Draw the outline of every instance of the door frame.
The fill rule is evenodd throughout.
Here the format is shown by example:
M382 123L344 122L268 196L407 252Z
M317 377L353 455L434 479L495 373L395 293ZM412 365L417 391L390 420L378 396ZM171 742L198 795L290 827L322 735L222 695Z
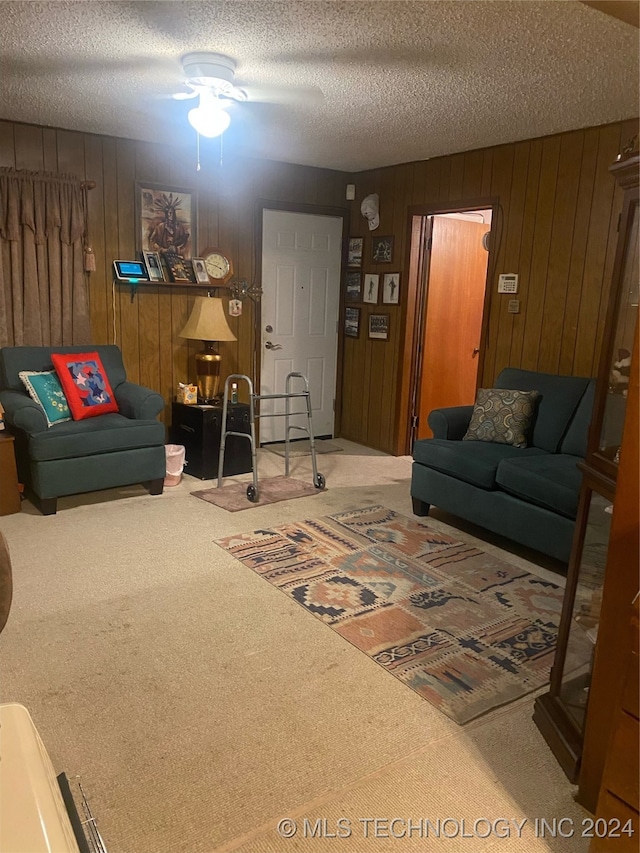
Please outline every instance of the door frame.
M344 325L343 282L348 259L350 212L348 208L264 199L260 199L256 201L254 235L256 251L255 259L256 281L262 294L263 223L265 210L334 217L342 219L342 241L337 326L336 330L337 344L337 352L334 423L334 437L338 437L340 433L342 401L343 350L344 346L343 337L340 332ZM258 393L261 386L261 359L262 323L261 298L255 301L255 317L253 359L254 363L254 393ZM256 421L256 429L259 436L259 417Z
M408 270L407 281L408 296L404 327L404 346L400 353L399 393L397 415L397 455L410 455L412 451L413 427L413 415L417 401L418 381L421 365L422 338L426 316L428 275L427 217L441 214L491 209L492 213L480 342L476 387L479 387L484 367L484 356L488 337L489 311L492 292L491 283L495 273L494 268L502 235L502 222L500 202L496 196L441 202L436 201L408 207L407 238L408 254L406 266Z

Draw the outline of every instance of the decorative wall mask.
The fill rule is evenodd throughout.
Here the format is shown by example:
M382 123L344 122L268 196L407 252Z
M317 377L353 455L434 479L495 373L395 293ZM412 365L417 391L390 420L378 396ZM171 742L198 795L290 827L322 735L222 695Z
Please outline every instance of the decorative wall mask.
M375 230L379 225L379 194L373 193L364 198L361 204L361 212L363 216L368 222L369 230Z

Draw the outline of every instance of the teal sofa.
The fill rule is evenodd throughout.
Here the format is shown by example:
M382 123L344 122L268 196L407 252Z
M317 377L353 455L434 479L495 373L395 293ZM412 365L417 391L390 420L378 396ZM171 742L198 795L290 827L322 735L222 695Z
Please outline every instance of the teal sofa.
M595 379L559 376L507 367L494 382L495 388L541 392L526 449L485 441L462 441L473 411L473 405L431 411L428 421L435 437L416 441L413 450L411 492L414 514L427 516L432 505L564 562L569 561L582 476L577 464L585 457L594 399Z
M19 480L25 485L27 495L44 515L56 514L58 497L144 482L152 495L162 494L166 470L165 427L156 419L164 406L162 395L127 380L120 350L116 345L92 346L58 347L0 347L0 401L4 409L7 428L14 436ZM83 353L89 351L99 353L120 410L83 420L59 422L49 427L43 408L29 396L19 376L20 371L52 371L51 353Z

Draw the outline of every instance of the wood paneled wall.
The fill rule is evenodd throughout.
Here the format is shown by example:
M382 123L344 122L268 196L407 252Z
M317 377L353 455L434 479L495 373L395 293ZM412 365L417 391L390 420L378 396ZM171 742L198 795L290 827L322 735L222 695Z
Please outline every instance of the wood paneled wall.
M252 282L260 275L256 259L256 211L261 200L346 208L344 193L346 177L343 173L267 161L239 160L225 154L223 166L216 164L217 145L201 142L202 169L196 172L196 151L164 145L0 121L0 165L23 169L67 172L97 184L88 194L90 237L96 257L96 271L90 274L91 323L95 344L115 342L121 347L128 377L161 393L165 400L165 423L170 423L170 404L178 382L196 379L194 355L201 346L177 336L190 313L194 297L207 293L201 288L164 285L141 285L132 303L128 287L112 286L112 260L136 257L135 182L147 181L194 189L197 200L197 227L194 252L213 245L225 249L233 259L235 277ZM241 318L227 318L238 342L220 344L224 373L237 372L252 375L255 340L255 305L247 298Z
M359 338L345 338L342 397L350 402L342 408L341 432L344 437L392 453L405 453L404 434L399 434L400 412L410 406L406 394L401 395L406 317L413 313L407 303L407 278L409 267L409 209L419 207L425 212L440 205L495 198L499 201L499 214L492 225L493 239L488 284L490 295L481 385L490 386L503 366L514 366L555 374L596 375L622 196L607 168L638 130L638 121L630 121L360 173L349 179L356 184L356 200L352 205L352 234L365 236L363 272L401 271L401 305L361 305L361 328ZM380 195L380 224L375 235L394 235L394 257L392 265L371 263L371 236L358 209L363 198L374 191ZM497 294L497 279L500 272L519 273L520 314L507 313L508 295ZM380 311L390 314L390 336L387 342L367 339L367 316Z
M463 207L471 200L497 198L501 207L492 227L494 234L489 276L490 300L481 384L489 385L506 365L557 373L595 375L604 321L621 197L607 168L637 130L636 120L350 175L344 173L266 161L238 161L226 155L222 168L204 154L202 170L196 173L195 150L0 121L0 165L19 168L57 170L97 182L89 197L91 239L98 267L90 276L92 326L96 344L116 341L121 346L129 377L161 392L166 402L165 421L177 383L194 377L194 354L199 346L178 337L199 289L143 285L132 303L127 288L112 288L111 260L135 256L135 182L141 180L194 188L197 198L197 250L218 245L231 253L237 278L258 281L260 272L256 257L256 211L260 200L349 208L343 194L346 182L356 182L357 198L351 205L351 236L364 235L363 272L401 272L400 305L361 305L360 337L343 339L337 435L391 453L406 453L400 415L409 405L402 383L406 320L414 307L407 304L410 208L426 210L454 202ZM255 344L255 306L246 299L242 318L229 318L238 342L220 345L227 370L251 374ZM391 265L371 263L371 235L360 213L361 200L372 191L380 195L380 225L374 234L394 236L394 259ZM516 316L507 312L508 296L496 294L499 272L519 273L521 310ZM389 341L367 339L367 317L376 311L390 314Z

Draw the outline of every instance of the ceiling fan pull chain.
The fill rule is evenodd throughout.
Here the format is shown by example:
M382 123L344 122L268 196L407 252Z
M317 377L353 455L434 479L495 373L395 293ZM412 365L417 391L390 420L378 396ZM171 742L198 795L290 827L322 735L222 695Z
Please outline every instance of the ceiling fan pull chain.
M201 169L200 156L200 135L196 130L197 157L197 165L196 170L198 173Z

